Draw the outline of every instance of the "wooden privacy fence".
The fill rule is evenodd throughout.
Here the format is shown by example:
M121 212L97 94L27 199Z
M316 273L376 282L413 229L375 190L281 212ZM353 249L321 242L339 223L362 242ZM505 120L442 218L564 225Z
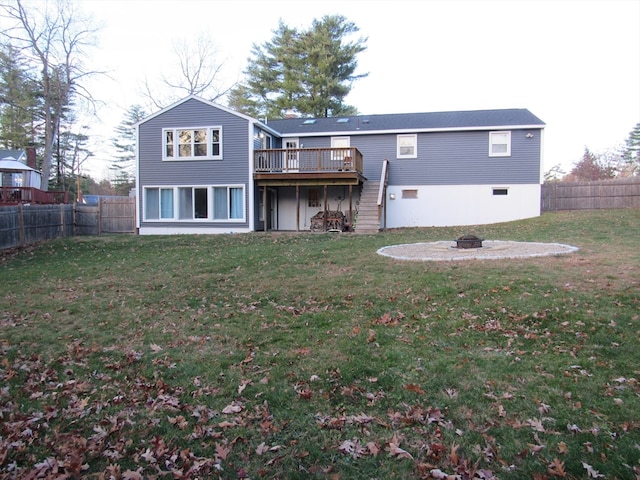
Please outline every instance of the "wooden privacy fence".
M633 177L623 179L587 182L555 182L543 184L541 190L541 207L542 211L594 209L640 208L640 177Z
M80 235L97 235L109 233L136 233L135 210L135 198L124 197L120 199L100 199L98 205L93 206L81 204L38 205L20 205L0 207L0 249L23 246L40 241L49 240L60 237Z
M76 235L99 235L105 233L136 233L135 210L135 198L129 197L115 198L112 197L99 199L98 205L90 205L76 204Z

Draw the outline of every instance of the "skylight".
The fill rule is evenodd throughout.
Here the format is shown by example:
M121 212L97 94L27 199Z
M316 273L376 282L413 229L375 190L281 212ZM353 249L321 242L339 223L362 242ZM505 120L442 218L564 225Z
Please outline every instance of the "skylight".
M316 123L316 119L308 119L303 122L303 125L311 125Z
M347 123L349 122L349 118L341 118L337 119L336 123Z

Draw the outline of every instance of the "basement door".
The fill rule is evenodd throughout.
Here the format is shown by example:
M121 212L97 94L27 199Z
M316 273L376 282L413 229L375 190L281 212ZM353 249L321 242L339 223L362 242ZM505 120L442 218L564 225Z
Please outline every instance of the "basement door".
M269 231L274 230L278 230L278 194L277 189L271 188L267 188L267 214L266 229ZM264 222L264 187L259 188L259 221Z

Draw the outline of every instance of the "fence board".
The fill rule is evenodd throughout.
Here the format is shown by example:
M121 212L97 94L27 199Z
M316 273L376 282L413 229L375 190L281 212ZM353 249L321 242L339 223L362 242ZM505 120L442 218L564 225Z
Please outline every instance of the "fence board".
M630 177L632 178L592 182L556 182L543 184L541 191L541 207L542 211L594 209L640 208L640 177Z
M135 216L135 198L129 198L117 199L111 198L100 199L100 203L101 233L136 233Z
M38 205L21 205L0 207L0 249L22 246L40 241L49 240L59 237L79 235L98 235L104 233L135 233L135 198L126 197L122 199L101 199L99 206L91 206L80 204Z

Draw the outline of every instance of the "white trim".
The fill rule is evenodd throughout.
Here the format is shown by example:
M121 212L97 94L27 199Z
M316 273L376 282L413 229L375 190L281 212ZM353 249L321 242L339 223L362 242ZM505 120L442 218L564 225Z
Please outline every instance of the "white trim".
M239 228L225 227L221 228L212 226L207 228L195 227L173 226L153 226L147 225L139 228L139 235L166 235L199 234L227 234L248 233L253 231L247 227Z
M183 161L223 160L223 127L220 125L211 125L213 126L190 127L168 127L162 129L162 160L166 162ZM199 130L206 130L206 140L207 156L191 156L187 157L179 156L180 146L178 139L179 136L178 131L189 131L193 132ZM212 155L212 132L216 130L219 132L219 155ZM167 132L173 132L173 150L174 156L167 158L167 149L166 136ZM193 138L192 139L192 154L195 146Z
M251 120L248 124L248 147L249 159L247 163L248 167L247 177L248 179L248 205L244 205L248 213L249 231L253 231L255 227L254 196L255 184L253 174L255 168L254 139L254 135L256 128L256 122Z
M141 208L143 216L140 221L146 223L204 223L208 224L225 223L245 223L247 218L247 193L245 184L210 184L206 185L144 185L141 192ZM235 218L217 219L213 218L213 211L214 205L213 188L227 188L227 190L234 188L241 188L243 192L243 201L242 218ZM189 218L183 219L179 218L179 189L199 189L207 189L207 218ZM149 189L168 190L173 190L173 217L169 218L164 218L150 219L146 218L146 196L145 191Z
M396 137L396 159L412 159L417 158L418 154L417 152L418 148L418 135L414 133L410 134L398 134ZM402 138L411 139L413 140L412 145L413 149L413 153L409 154L402 154L401 149L402 145L400 139Z
M490 131L489 134L488 157L511 157L511 131L507 130L503 130L501 131ZM492 140L494 136L506 136L506 152L493 152L493 145L504 145L504 143L499 142L495 142Z
M545 125L519 125L515 126L509 125L503 125L501 126L489 126L467 127L445 128L421 128L401 129L353 131L320 131L308 133L297 132L280 134L281 138L292 137L343 136L390 134L419 133L456 132L473 131L513 130L524 130L531 129L540 130L544 129Z
M135 181L136 201L136 228L139 229L141 224L141 213L142 191L142 187L140 183L140 156L139 147L140 143L139 126L138 124L135 125L136 135L136 144L135 148L136 154L136 167L135 165L136 173Z

